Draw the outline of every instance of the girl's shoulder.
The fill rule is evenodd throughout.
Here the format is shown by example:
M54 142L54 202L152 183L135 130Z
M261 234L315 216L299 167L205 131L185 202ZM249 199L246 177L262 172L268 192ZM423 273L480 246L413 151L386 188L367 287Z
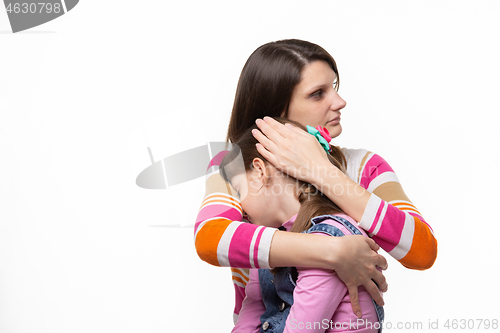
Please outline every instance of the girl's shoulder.
M321 223L330 225L338 229L345 235L354 235L359 234L367 236L366 232L362 228L358 226L358 223L354 219L347 215L342 213L337 213L333 214L325 215L318 216L312 219L312 220L316 225Z

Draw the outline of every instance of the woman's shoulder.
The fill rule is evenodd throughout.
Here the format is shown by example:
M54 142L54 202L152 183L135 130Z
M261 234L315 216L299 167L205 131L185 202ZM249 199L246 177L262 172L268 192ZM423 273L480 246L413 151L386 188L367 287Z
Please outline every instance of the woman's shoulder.
M349 163L353 163L358 165L364 163L362 162L368 160L373 156L380 156L372 151L365 149L359 149L347 148L343 147L341 148L340 148L345 157L348 162Z
M387 162L379 155L371 151L364 149L359 149L341 148L342 151L346 159L347 166L346 169L346 173L351 179L359 184L363 176L376 170L381 167L383 168L390 168Z
M365 149L354 149L342 147L341 150L346 160L346 173L348 177L357 183L361 180L359 178L360 170L366 162L367 158L371 152Z

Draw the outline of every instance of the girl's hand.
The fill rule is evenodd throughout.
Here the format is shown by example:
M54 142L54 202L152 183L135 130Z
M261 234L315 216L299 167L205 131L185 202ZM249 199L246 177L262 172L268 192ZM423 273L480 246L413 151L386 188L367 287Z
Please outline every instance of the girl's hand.
M315 137L300 129L290 124L284 125L269 117L264 117L264 121L257 118L256 123L260 130L256 129L252 131L253 136L258 140L257 149L261 155L265 158L279 170L288 174L293 177L307 182L314 183L317 172L317 168L323 165L331 165L326 156L326 153Z
M358 290L358 286L364 286L378 305L383 306L384 302L381 293L387 291L388 287L385 278L379 269L383 270L387 269L387 262L384 257L375 252L380 248L372 239L362 236L345 236L336 239L334 252L327 251L335 255L333 259L335 270L340 279L347 285L353 311L359 319L361 316L361 309L359 303Z

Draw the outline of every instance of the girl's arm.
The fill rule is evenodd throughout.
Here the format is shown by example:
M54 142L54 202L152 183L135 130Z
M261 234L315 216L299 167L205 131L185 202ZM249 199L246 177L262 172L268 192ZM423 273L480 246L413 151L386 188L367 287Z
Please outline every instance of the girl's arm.
M368 152L347 167L357 169L350 174L357 173L358 184L331 164L325 157L325 153L314 137L303 131L290 125L285 126L267 117L265 121L258 122L259 127L265 135L255 129L254 135L259 141L258 149L261 154L278 168L297 178L307 181L315 185L345 212L359 222L360 226L370 233L374 240L392 256L408 268L419 269L426 269L431 267L437 257L437 243L432 230L405 194L393 170L380 156Z
M296 329L307 329L307 332L323 333L327 328L332 328L331 319L336 311L335 321L341 320L341 322L336 324L355 323L356 329L363 329L368 321L374 323L378 321L371 299L365 292L362 297L363 313L363 320L359 321L350 313L345 310L346 295L348 290L346 286L334 271L328 270L304 268L297 268L299 274L294 291L293 296L294 303L291 307L284 332L295 332ZM352 231L340 223L334 220L328 219L321 223L329 224L337 228L339 233L335 238L340 239L347 237L343 235L351 235ZM319 237L333 238L319 232L317 232ZM347 216L342 216L352 223L356 222ZM364 232L361 237L368 238ZM315 323L319 323L315 327Z
M294 303L291 307L285 326L284 333L305 331L309 333L322 333L331 326L330 321L335 311L347 293L347 288L344 284L332 270L314 269L302 269L298 268L299 276L293 294Z

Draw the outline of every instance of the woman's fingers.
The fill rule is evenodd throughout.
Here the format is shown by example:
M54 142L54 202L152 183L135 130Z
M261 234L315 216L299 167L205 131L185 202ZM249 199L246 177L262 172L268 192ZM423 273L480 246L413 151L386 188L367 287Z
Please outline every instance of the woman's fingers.
M253 131L252 129L252 134L259 142L264 148L270 151L274 150L278 149L277 148L276 144L272 141L265 135L260 131L256 129L254 129Z
M347 286L351 303L351 306L354 314L360 319L362 315L361 308L359 302L358 286L351 285L353 286ZM381 293L379 289L375 283L373 281L367 282L364 286L373 299L378 305L382 306L385 304Z
M269 162L277 168L279 169L279 164L277 159L274 154L273 154L265 148L264 148L262 144L258 143L259 144L256 144L257 151Z
M359 318L361 318L362 314L360 305L359 303L358 286L347 286L351 303L351 306L354 314Z
M388 288L388 285L385 276L380 272L382 271L378 270L373 274L372 279L372 280L377 286L379 291L380 290L382 292L387 292Z
M267 117L264 117L269 121L265 121L258 119L255 121L260 131L271 141L279 145L286 136L287 132L283 130L284 127L285 126L271 118L267 119ZM289 127L284 130L290 131ZM262 141L261 143L265 145ZM269 147L265 146L267 150L267 148ZM275 122L276 124L272 123Z
M382 306L384 305L384 301L382 296L381 291L375 282L374 283L372 278L372 281L367 282L364 286L365 288L369 293L373 299L378 305ZM383 274L379 272L380 276L381 275Z
M290 123L286 123L284 126L294 132L298 134L299 135L309 135L309 133L308 133L296 126ZM288 134L289 136L289 133Z
M382 270L386 270L388 268L388 264L386 259L382 255L378 255L377 259L376 266ZM366 239L366 240L372 250L376 252L380 249L380 247L373 239L369 238Z
M263 156L279 170L284 172L298 179L310 182L314 181L315 172L314 167L323 164L330 166L326 153L316 138L300 128L282 124L271 118L265 117L266 121L260 120L256 121L258 128L252 131L253 136L259 141L263 149L258 150ZM315 164L310 162L315 160ZM263 151L264 148L267 152Z
M279 135L279 136L284 138L288 137L291 131L291 129L287 127L283 124L270 117L264 117L263 122L261 122L257 123L257 125L267 136L269 131L269 135Z
M373 277L372 275L372 280L375 282L378 287L379 291L386 292L388 289L388 285L386 281L386 279L383 274L379 272L375 272ZM381 255L377 253L376 266L378 268L381 270L386 270L388 267L388 263L386 259ZM370 238L367 238L367 242L372 250L377 251L381 247L377 244L376 244L374 240Z
M387 261L372 249L378 248L372 239L362 236L344 236L336 239L335 245L338 246L335 251L337 257L335 262L334 269L339 277L346 285L348 289L354 313L359 317L360 313L358 290L358 286L364 286L375 301L380 305L385 304L380 291L388 290L386 280L381 271L377 267L378 264L383 268L387 267Z
M368 237L367 242L372 250L376 252L380 249L380 247L373 239L369 238Z

